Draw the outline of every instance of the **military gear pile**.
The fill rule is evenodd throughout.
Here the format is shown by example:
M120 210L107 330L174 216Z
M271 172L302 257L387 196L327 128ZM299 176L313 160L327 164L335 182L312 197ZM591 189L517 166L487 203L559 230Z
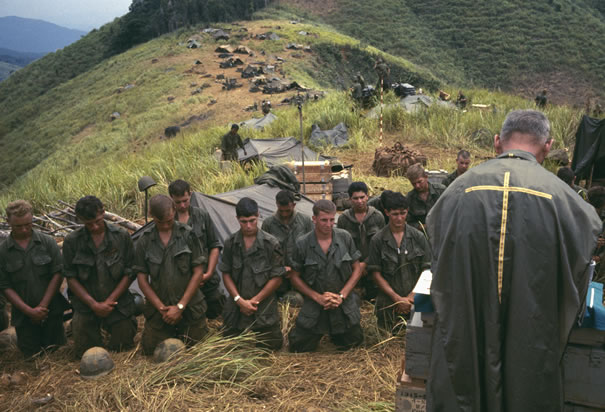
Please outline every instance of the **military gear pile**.
M398 176L404 176L409 166L418 163L426 165L427 161L427 157L419 152L414 150L408 149L399 142L396 142L393 147L380 147L376 149L374 161L372 165L373 170L377 176L385 177Z

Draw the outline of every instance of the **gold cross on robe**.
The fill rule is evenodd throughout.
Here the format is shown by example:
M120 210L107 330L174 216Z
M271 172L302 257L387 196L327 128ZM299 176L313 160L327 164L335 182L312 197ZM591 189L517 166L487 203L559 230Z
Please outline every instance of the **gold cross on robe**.
M465 190L465 194L476 191L501 191L503 194L503 200L500 236L498 262L498 294L500 304L503 279L504 254L506 235L506 229L508 214L508 210L509 196L510 192L519 192L552 200L552 195L534 190L521 187L512 187L509 185L510 181L510 172L505 172L503 186L499 186L487 185L470 187Z

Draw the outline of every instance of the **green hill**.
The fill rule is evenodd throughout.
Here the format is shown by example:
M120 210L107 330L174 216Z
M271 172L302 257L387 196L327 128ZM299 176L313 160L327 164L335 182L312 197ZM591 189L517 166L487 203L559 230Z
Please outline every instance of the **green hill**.
M341 31L394 55L398 55L427 68L445 81L462 86L473 86L504 89L530 97L538 90L547 87L554 101L582 104L588 96L605 96L605 50L602 46L602 40L605 36L605 5L601 0L536 0L529 2L518 0L497 1L453 0L341 0L318 1L284 0L279 2L278 10L302 10L308 18L319 19Z

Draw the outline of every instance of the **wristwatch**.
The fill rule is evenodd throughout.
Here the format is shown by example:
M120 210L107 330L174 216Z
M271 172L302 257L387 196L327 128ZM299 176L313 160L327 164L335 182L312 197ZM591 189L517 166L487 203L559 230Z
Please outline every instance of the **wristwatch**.
M233 302L237 302L241 297L242 296L239 295L235 296L233 300L235 301Z
M339 293L339 297L343 300L345 299L343 294L341 293Z
M184 311L185 306L182 304L181 303L177 303L177 305L176 305L178 309L182 311L183 309Z

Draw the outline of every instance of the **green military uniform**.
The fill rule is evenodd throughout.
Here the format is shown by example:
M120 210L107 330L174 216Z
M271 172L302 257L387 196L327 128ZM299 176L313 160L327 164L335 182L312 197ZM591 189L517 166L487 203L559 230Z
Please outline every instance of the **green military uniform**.
M9 319L6 307L6 303L7 303L6 299L2 293L0 293L0 331L7 329L9 326Z
M370 199L369 200L367 204L372 207L373 207L380 212L383 216L385 223L385 225L388 224L389 220L388 216L387 216L380 196L377 196Z
M458 176L458 172L459 171L455 170L453 172L449 174L442 180L441 184L446 187L448 187Z
M383 228L371 241L368 261L368 273L379 272L397 294L402 297L408 296L416 284L422 271L430 266L431 256L429 244L425 237L421 232L406 224L401 246L397 244L390 227ZM376 301L375 309L379 326L391 331L398 323L399 314L395 310L391 298L382 291L379 291ZM405 318L410 319L408 314Z
M326 255L318 243L315 231L308 233L297 240L292 262L293 270L299 273L302 280L312 289L318 293L330 292L338 294L352 275L352 266L361 256L350 234L345 230L334 228L332 235L332 242ZM295 328L289 334L290 352L308 352L316 349L322 336L328 333L335 345L342 349L348 349L363 343L363 332L360 325L360 300L355 291L351 293L338 308L326 310L309 297L305 295L303 305L296 320Z
M238 160L238 156L237 151L238 147L243 149L244 145L241 138L238 133L233 134L229 132L222 137L221 142L221 148L223 155L223 160Z
M57 273L61 273L63 269L63 260L58 246L52 237L33 230L31 240L25 251L10 235L0 246L0 290L13 289L28 306L35 308L41 302L52 278ZM30 318L13 306L11 317L11 321L16 330L17 338L17 345L23 354L31 356L53 345L64 345L66 341L63 325L63 312L67 306L62 294L58 293L52 299L48 307L49 311L47 319L40 324L33 323Z
M211 249L218 248L220 249L222 246L217 236L214 224L206 211L196 207L190 206L189 211L189 218L187 223L193 230L200 242L204 256L209 256ZM220 279L218 274L215 270L210 279L201 287L207 304L206 318L210 319L215 319L222 313L225 301L225 296L220 290ZM207 264L204 264L203 272L207 272ZM175 219L178 220L178 213Z
M345 211L338 219L337 227L346 230L353 237L356 247L361 254L360 261L365 261L369 253L369 247L372 237L382 229L385 225L385 221L383 215L372 206L368 206L367 212L362 223L358 222L355 217L355 213L352 208ZM363 276L359 284L365 288L365 299L373 299L377 293L377 288L371 276Z
M165 306L175 306L183 296L193 274L193 268L206 262L207 258L203 253L199 240L189 226L175 221L173 226L172 237L165 247L161 240L157 228L153 226L146 230L135 245L135 262L133 268L134 273L142 273L149 276L150 286ZM177 337L184 337L188 343L201 340L208 330L205 316L206 304L202 290L198 287L184 310L181 321L175 325L170 325L164 322L161 313L147 300L144 309L144 315L146 320L141 343L145 354L151 355L158 343L168 338Z
M588 195L586 190L580 186L574 184L573 186L573 190L581 197L585 200L588 200Z
M285 271L281 246L276 238L262 230L258 230L256 239L250 248L246 250L242 233L240 229L226 241L219 270L230 275L242 299L248 300L257 295L266 285L270 279L284 275ZM226 335L231 336L239 335L246 330L251 330L260 334L259 341L274 350L281 348L283 339L282 337L276 295L272 294L264 299L258 306L257 312L252 317L242 314L236 302L228 298L223 315Z
M65 277L76 279L96 302L104 302L111 294L126 275L132 283L135 277L132 268L134 257L134 247L129 233L115 225L105 223L105 236L97 249L88 230L82 227L68 235L64 241L63 250L65 265ZM98 317L91 308L74 294L71 298L74 311L72 326L76 355L80 357L87 349L97 346L104 346L101 329L110 332L109 349L118 351L132 347L137 328L134 299L132 295L127 289L118 299L113 311L105 318Z
M277 213L264 220L262 224L262 230L269 233L278 239L280 243L284 257L284 265L291 266L292 251L294 250L296 240L301 236L315 229L312 220L309 216L296 212L295 211L288 224L284 224ZM291 289L289 280L285 279L277 292L279 296Z
M411 190L407 195L409 206L407 223L420 230L420 222L423 226L426 222L426 217L433 206L437 201L440 196L445 190L445 186L441 184L435 184L428 182L429 194L426 202L419 197L419 193L415 190Z

